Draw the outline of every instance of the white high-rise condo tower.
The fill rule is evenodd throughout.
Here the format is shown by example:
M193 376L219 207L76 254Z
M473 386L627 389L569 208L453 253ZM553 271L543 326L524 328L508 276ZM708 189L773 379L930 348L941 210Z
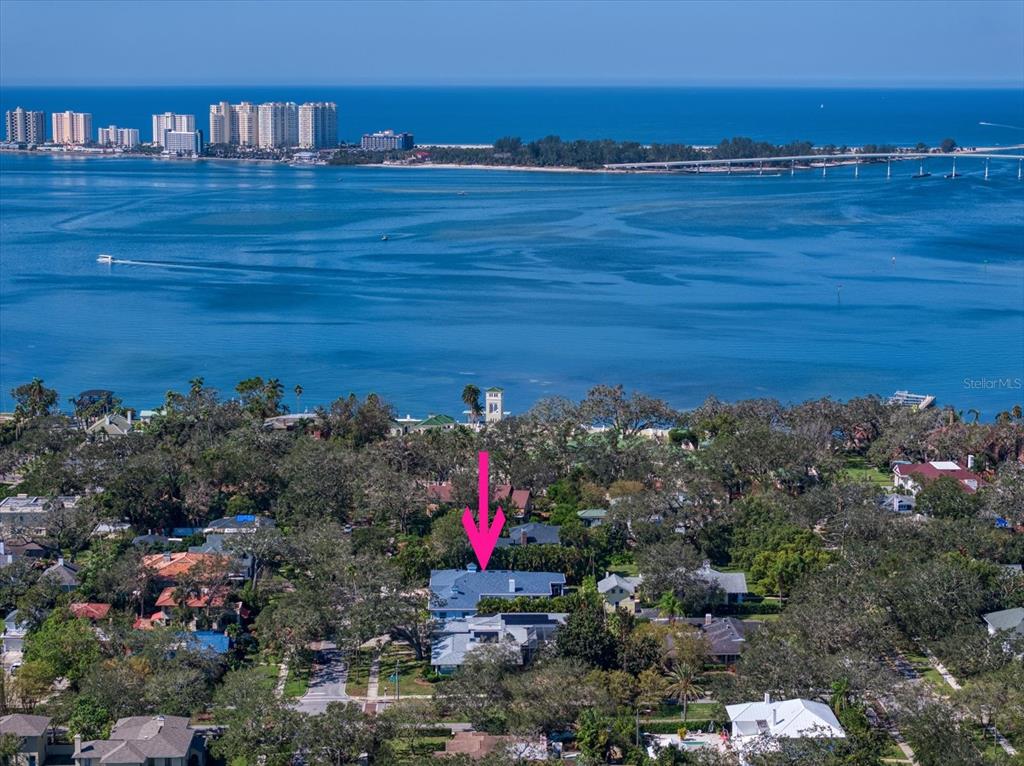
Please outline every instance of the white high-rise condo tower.
M40 144L45 142L45 114L41 111L28 111L19 106L15 109L6 111L5 116L6 140L10 142L33 144Z
M298 107L298 117L299 147L306 149L317 149L337 146L337 105L333 102L319 102L317 103L305 103Z

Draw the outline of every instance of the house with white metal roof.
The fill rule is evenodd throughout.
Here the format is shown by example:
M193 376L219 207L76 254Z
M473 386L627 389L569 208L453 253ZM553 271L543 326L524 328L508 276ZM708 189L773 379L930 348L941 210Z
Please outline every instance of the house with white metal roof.
M741 763L746 764L748 757L760 753L778 750L780 739L809 738L823 738L836 739L845 738L846 734L832 710L823 703L798 698L774 702L766 693L763 701L726 705L726 711L732 724L731 733L731 743L740 756Z

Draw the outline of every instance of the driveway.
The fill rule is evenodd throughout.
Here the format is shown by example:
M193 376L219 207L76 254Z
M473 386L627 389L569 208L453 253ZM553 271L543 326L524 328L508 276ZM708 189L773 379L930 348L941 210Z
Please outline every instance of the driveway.
M299 711L311 714L323 713L330 702L346 702L351 700L345 692L348 670L348 666L342 651L332 647L322 649L316 652L307 693L296 701L295 706Z

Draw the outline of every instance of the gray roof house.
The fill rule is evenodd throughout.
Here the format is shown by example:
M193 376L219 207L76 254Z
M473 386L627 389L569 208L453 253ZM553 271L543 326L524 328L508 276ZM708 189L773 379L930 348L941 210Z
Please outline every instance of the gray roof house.
M508 647L518 664L525 664L529 662L543 643L551 639L558 627L564 624L567 615L563 613L503 613L448 621L433 639L431 665L440 673L450 673L464 663L468 654L479 647L500 644Z
M598 509L585 509L577 512L577 516L585 526L589 528L599 526L605 522L608 513L607 509Z
M530 572L507 570L478 571L474 564L465 570L432 570L429 585L430 595L428 607L432 617L437 620L460 619L472 616L476 613L476 607L481 598L490 597L509 599L520 597L547 597L561 595L566 580L564 574L549 572Z
M72 564L66 563L63 557L59 557L57 563L52 565L43 572L42 577L56 580L65 592L71 591L78 587L79 581L77 576L78 568Z
M728 602L742 602L744 595L749 592L744 572L721 572L711 568L709 561L704 561L702 567L694 573L702 579L719 587L725 592Z
M681 621L698 627L707 639L709 644L711 657L717 662L723 664L730 664L735 663L746 646L747 638L759 629L763 623L756 621L744 621L731 617L717 618L708 613L704 618L685 618Z
M513 527L509 531L509 537L499 537L496 546L500 548L518 545L537 544L551 544L556 545L560 543L560 527L535 522Z
M45 716L18 714L10 714L0 718L0 735L12 735L20 739L17 755L9 760L10 766L41 766L46 762L48 739L48 735L51 719Z
M608 607L615 609L621 605L631 611L635 609L636 593L642 582L642 576L625 577L614 573L607 573L605 577L597 583L598 592L603 596Z
M119 719L115 724L108 739L85 741L79 736L75 736L75 748L72 756L77 766L99 766L103 764L115 764L119 766L146 766L157 763L167 766L203 766L205 759L205 743L197 731L189 726L189 718L157 715L153 716L141 716Z
M80 496L60 496L53 498L19 494L0 500L0 527L7 531L18 530L27 530L34 534L45 535L50 509L59 505L66 509L74 509L80 500Z
M983 619L987 625L989 634L994 635L1003 631L1012 631L1014 634L1024 636L1024 608L1018 607L1011 609L1004 610L988 613L983 615Z
M102 439L127 436L131 431L133 427L131 418L117 413L104 415L91 424L85 431L90 437Z

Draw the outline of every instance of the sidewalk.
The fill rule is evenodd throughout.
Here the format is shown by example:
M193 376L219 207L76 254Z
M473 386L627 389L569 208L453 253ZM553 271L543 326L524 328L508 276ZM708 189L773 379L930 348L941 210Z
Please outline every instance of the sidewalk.
M921 650L928 659L933 668L940 674L945 682L954 690L960 690L962 687L952 674L948 670L927 647L921 646ZM1007 755L1016 756L1017 752L1015 748L998 730L993 723L984 726L985 730L992 734L995 741L1003 750Z

